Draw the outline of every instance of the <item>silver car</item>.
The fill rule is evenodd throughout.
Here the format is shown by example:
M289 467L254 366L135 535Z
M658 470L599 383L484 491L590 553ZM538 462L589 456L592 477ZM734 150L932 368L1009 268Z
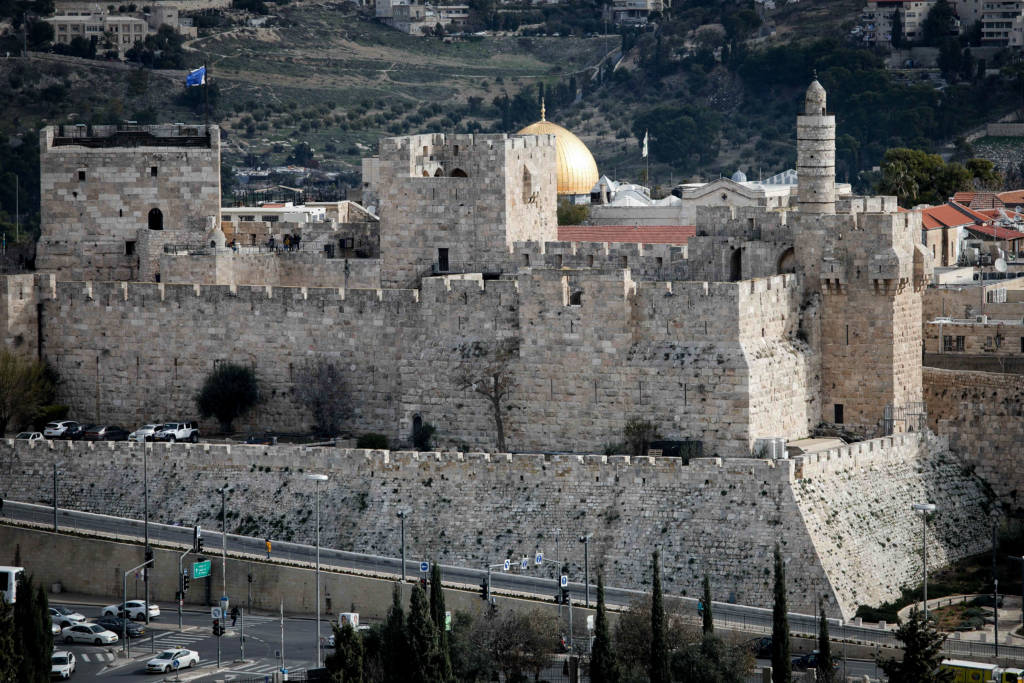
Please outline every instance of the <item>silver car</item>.
M61 639L66 643L70 644L76 642L92 643L97 645L110 644L118 641L118 635L96 624L90 623L78 624L63 629L61 633Z
M70 430L78 427L79 423L69 420L63 420L47 423L44 428L43 435L48 438L66 438Z
M164 427L163 422L158 424L146 424L129 434L128 441L137 441L141 438L146 441L152 441L155 433Z
M59 625L62 629L85 621L86 617L82 614L75 611L69 608L58 605L49 606L49 612L52 623Z

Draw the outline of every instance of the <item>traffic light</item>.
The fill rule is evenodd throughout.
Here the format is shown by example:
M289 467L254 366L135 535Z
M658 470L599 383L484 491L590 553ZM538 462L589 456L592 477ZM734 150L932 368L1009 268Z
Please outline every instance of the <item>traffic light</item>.
M421 578L419 579L420 587L425 591L426 591L428 586L428 583L426 578Z
M480 587L481 597L486 600L488 599L488 584L486 580L481 582Z
M151 562L154 558L154 554L152 548L147 546L145 549L144 558L147 563ZM151 566L153 565L148 565Z
M190 578L188 570L184 570L182 574L182 593L188 592Z
M203 551L203 541L202 534L200 526L196 525L194 528L194 542L193 546L196 553L199 553Z
M223 628L220 623L219 619L213 619L213 635L217 636L221 636L223 632Z
M561 588L561 604L568 605L570 597L568 588Z

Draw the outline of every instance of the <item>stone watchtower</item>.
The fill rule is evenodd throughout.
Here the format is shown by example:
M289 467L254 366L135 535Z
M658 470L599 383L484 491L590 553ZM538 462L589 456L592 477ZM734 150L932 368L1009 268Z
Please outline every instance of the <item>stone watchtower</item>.
M799 204L801 213L834 214L836 198L835 183L835 136L836 130L835 117L826 113L826 92L816 78L806 90L804 112L797 118L797 161Z
M804 111L798 118L799 211L790 219L794 229L794 248L802 277L807 306L803 326L816 330L821 363L821 420L873 436L884 426L898 432L907 424L885 424L886 415L916 412L922 400L921 349L922 291L930 279L931 261L920 242L920 213L899 212L895 197L859 197L837 201L835 189L835 117L826 114L826 92L816 79L806 91Z
M208 217L220 218L220 143L218 126L167 124L148 126L131 125L103 126L65 125L44 127L40 133L41 217L42 230L38 246L37 267L55 273L60 280L152 280L156 276L159 257L165 243L204 243Z

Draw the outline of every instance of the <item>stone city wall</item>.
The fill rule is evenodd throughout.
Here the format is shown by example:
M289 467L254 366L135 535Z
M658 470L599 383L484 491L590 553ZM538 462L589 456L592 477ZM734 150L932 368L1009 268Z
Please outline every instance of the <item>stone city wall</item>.
M58 283L40 276L42 353L61 375L60 398L80 420L134 424L196 416L193 397L217 362L232 361L255 367L266 400L235 428L293 430L310 426L307 412L292 399L294 368L310 359L325 358L341 365L352 401L351 430L382 432L398 443L408 440L414 415L437 426L439 443L492 449L495 443L494 417L488 399L456 384L461 371L481 372L502 339L519 348L507 366L516 383L502 410L510 450L595 451L620 442L625 421L636 414L652 421L663 438L702 440L706 455L747 455L754 439L770 436L802 437L815 422L814 376L808 365L813 355L797 334L797 283L793 275L737 283L633 282L627 270L566 271L534 268L510 282L429 277L421 290L390 290L184 285L157 283ZM35 323L35 310L20 317L25 330Z
M628 587L647 587L651 550L660 546L667 593L697 595L705 572L710 575L715 598L768 607L772 603L772 550L778 540L787 559L791 609L812 613L816 596L823 594L849 618L858 605L892 599L917 573L920 524L906 509L908 500L937 500L945 506L931 526L929 557L941 564L984 548L983 488L936 440L917 434L880 439L793 460L711 459L682 460L651 457L388 452L297 447L0 441L0 461L8 497L46 504L51 501L52 463L59 462L62 506L139 519L143 498L123 493L142 490L142 456L148 454L151 517L160 522L215 527L220 506L214 491L227 483L229 531L274 539L311 542L315 484L303 475L320 471L331 478L321 489L324 546L394 556L400 545L395 512L407 508L406 536L411 557L436 558L443 563L479 567L540 552L565 556L573 579L582 578L582 547L573 539L590 532L590 569L603 568L607 583Z
M1024 375L939 369L924 367L925 397L930 428L949 438L952 448L963 455L965 462L985 480L1002 500L1014 508L1024 507L1024 473L1020 468L1018 455L1024 428Z
M312 282L318 287L375 289L380 287L380 259L329 259L317 252L247 252L244 248L237 252L230 249L208 250L200 254L163 254L160 260L161 282L187 284L270 285L274 286L299 287Z

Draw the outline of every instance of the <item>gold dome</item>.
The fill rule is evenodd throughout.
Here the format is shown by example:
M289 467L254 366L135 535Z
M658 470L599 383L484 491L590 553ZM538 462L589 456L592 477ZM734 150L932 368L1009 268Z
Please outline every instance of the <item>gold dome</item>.
M585 144L573 133L554 123L546 121L543 106L541 120L525 127L517 133L523 135L541 135L550 134L556 136L557 195L589 195L592 189L599 179L598 170L594 158Z

